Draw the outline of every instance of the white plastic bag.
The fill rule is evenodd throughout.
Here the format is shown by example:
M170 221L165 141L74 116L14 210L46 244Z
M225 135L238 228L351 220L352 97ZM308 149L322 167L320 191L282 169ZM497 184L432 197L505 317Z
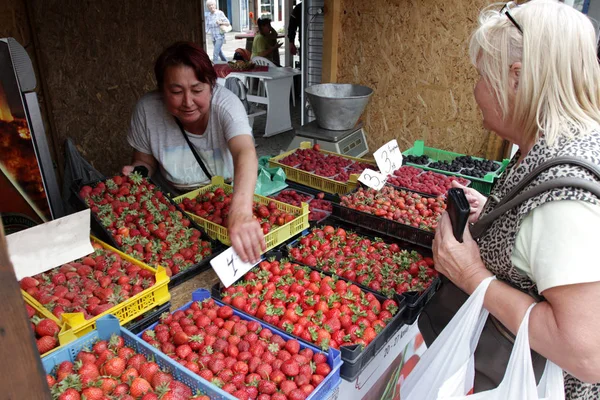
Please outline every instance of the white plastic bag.
M444 384L444 393L455 396L464 396L472 389L474 380L474 353L482 331L488 316L488 312L483 306L486 290L495 277L491 277L484 280L458 311L453 318L428 349L414 369L401 386L400 400L436 400L440 389Z
M562 369L550 361L547 361L540 383L537 387L531 358L529 339L529 319L534 303L528 309L519 328L503 380L497 388L469 396L446 396L440 391L438 399L451 400L500 400L511 399L534 400L564 400L564 385Z
M487 289L494 278L488 278L481 283L434 342L428 349L415 368L401 387L401 400L503 400L508 399L531 400L564 400L564 387L562 370L552 362L548 361L539 385L537 389L534 375L529 344L529 317L533 304L528 310L521 324L503 381L497 389L466 396L473 386L474 378L474 352L489 312L483 308L483 302Z

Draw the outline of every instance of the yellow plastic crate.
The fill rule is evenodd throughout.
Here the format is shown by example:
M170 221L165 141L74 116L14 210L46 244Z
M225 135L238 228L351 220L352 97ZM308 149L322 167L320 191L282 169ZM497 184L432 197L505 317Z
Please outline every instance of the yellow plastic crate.
M262 196L254 194L254 201L267 206L272 200L276 203L278 209L285 212L296 216L296 218L282 226L278 227L265 235L265 240L267 247L267 251L286 241L293 236L301 232L309 227L309 207L307 203L302 203L302 207L297 207ZM187 214L198 224L204 228L208 235L219 240L226 245L231 245L227 228L203 218L195 214L186 211ZM212 178L211 184L175 198L174 201L179 204L186 198L191 199L195 199L198 195L213 191L221 187L227 195L233 192L233 187L224 183L223 177L217 176Z
M26 292L22 290L23 296L27 302L43 316L51 319L58 323L61 328L59 335L59 342L62 346L96 329L96 320L108 314L116 316L120 320L121 326L143 314L154 307L164 304L170 300L170 294L168 290L169 279L164 268L159 266L157 270L133 258L92 236L92 241L100 245L104 248L116 253L123 259L144 269L154 272L156 281L154 285L99 315L87 320L84 317L83 313L64 313L60 321L47 309L35 299Z
M286 174L287 179L298 183L307 186L332 194L346 194L354 190L358 185L358 180L359 174L351 174L348 182L338 182L333 179L324 177L292 167L282 164L281 160L297 151L299 149L293 149L270 159L269 163L271 167L278 167L283 169ZM377 170L377 166L368 160L339 154L323 150L320 150L321 153L337 156L358 162L370 164ZM300 149L308 149L314 147L310 142L301 142Z

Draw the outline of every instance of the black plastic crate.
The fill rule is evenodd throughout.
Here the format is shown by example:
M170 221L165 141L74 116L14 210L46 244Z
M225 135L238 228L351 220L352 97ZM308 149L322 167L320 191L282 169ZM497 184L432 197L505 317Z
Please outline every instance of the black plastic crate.
M421 293L412 292L406 297L407 301L407 307L404 316L404 320L407 325L412 325L416 320L422 311L425 306L431 299L438 290L442 283L442 279L438 276L434 281L431 286Z
M201 232L201 240L210 242L213 251L211 255L203 259L198 263L193 265L189 268L171 277L169 284L169 288L173 288L181 284L199 274L211 268L210 261L226 249L226 246L213 239L195 222L163 191L164 197L182 214L184 218L190 220L190 226ZM104 242L122 251L122 247L118 245L112 236L108 231L101 223L96 214L91 212L91 227L94 235ZM76 181L71 187L71 192L70 201L73 208L80 211L89 208L79 194L80 188L85 185ZM97 184L106 180L106 179L84 184L94 187ZM145 178L157 187L157 189L162 191L159 186L149 178Z
M124 325L124 327L133 333L137 334L145 330L159 320L162 314L166 312L170 312L171 305L170 301L164 304L156 307Z
M432 257L431 249L404 242L399 241L395 238L386 235L382 235L360 227L355 227L348 223L335 217L329 217L323 221L320 225L330 225L337 228L340 227L348 231L352 231L371 240L378 238L387 243L394 243L398 244L400 248L410 251L414 250L427 257ZM409 325L413 323L424 307L438 290L441 283L439 275L428 288L422 292L406 292L401 295L405 300L406 309L404 313L404 322ZM282 249L287 257L289 254L289 250L295 246L303 236L307 235L314 228L312 227L302 232L301 236L290 242ZM385 295L357 282L349 281L365 290L384 296ZM291 260L295 263L303 265L300 261ZM325 271L321 272L328 274L334 274L333 272ZM308 267L320 271L317 267ZM342 277L343 280L348 280Z
M340 346L343 363L341 369L340 375L346 380L351 381L357 377L364 368L374 357L385 344L404 324L404 315L406 308L406 303L404 297L397 295L392 298L398 303L398 310L391 320L369 345L362 349L360 345ZM216 298L221 299L221 292L223 288L220 282L211 287L211 295ZM265 259L269 259L273 257L278 260L282 258L284 254L280 251L274 251L269 253L265 254ZM334 276L339 279L351 284L356 283L337 275L321 271L315 268L308 267L310 269L329 276ZM367 288L361 287L364 292L372 293L381 303L388 298ZM311 345L315 343L308 342L301 338L293 336L298 340ZM274 326L263 321L266 324L276 329L281 329ZM240 312L244 311L229 305Z
M435 233L417 228L388 219L345 207L341 205L338 197L338 201L332 203L333 208L332 215L333 216L361 227L369 229L383 235L387 235L400 240L426 247L431 248ZM426 197L435 197L428 194Z

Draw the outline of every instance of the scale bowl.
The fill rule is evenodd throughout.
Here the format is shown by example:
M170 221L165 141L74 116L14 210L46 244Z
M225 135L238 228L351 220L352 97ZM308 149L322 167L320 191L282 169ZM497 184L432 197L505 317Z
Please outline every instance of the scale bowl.
M370 87L352 84L316 84L305 89L305 90L319 126L324 129L337 131L342 130L348 130L354 127L365 108L373 91Z

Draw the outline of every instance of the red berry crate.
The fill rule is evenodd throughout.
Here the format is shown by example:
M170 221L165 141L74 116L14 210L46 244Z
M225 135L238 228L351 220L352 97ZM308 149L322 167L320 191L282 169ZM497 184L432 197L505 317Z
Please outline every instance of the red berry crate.
M341 384L340 369L342 365L341 355L339 351L334 349L329 349L327 353L327 362L332 371L327 376L314 390L305 400L313 400L328 399L333 392ZM239 316L241 320L258 322L262 328L268 328L275 334L279 335L286 340L298 340L301 350L307 348L311 349L315 353L323 352L316 346L309 344L278 329L258 319L252 317L232 307L233 314ZM198 289L192 293L192 301L179 308L177 311L186 311L195 302L201 302L207 299L211 298L211 293L205 289ZM220 301L218 297L212 296L216 304L222 307L227 305ZM196 376L197 379L210 386L216 387L199 376ZM147 329L152 330L159 323L156 323ZM187 368L181 367L185 370L191 373ZM143 332L137 335L141 338Z
M423 257L432 257L431 249L414 245L409 243L399 241L389 236L377 234L369 230L350 225L341 220L334 217L329 217L321 222L318 226L324 226L329 225L335 228L341 228L355 233L372 241L379 239L383 241L387 244L396 243L402 250L415 251L419 252ZM403 315L403 320L405 324L412 325L424 307L438 290L442 280L437 276L428 288L421 292L413 291L400 294L405 300L406 309ZM300 237L286 245L285 249L286 255L292 262L302 264L289 256L291 249L297 247L302 237L312 232L308 229ZM385 293L379 292L357 282L351 281L365 291L371 291L383 296L390 297ZM332 272L322 271L327 274L332 275ZM320 271L322 270L317 267L310 267Z
M209 396L213 400L235 400L235 398L217 387L205 381L142 340L121 326L118 319L112 315L106 315L97 321L96 329L82 337L58 349L42 359L43 368L47 374L51 373L64 361L75 362L78 354L85 349L90 349L95 342L102 340L109 340L114 335L121 336L124 340L125 346L130 347L137 353L142 354L148 359L153 359L160 367L163 372L170 373L174 379L185 384L193 390Z
M333 202L332 216L360 227L365 228L390 237L421 246L431 248L433 240L435 236L435 231L428 231L385 218L343 206L339 199ZM436 197L430 195L420 194L423 197ZM412 193L417 193L409 190L403 190Z
M348 381L353 381L369 363L390 338L403 326L404 316L406 309L406 304L405 299L401 296L393 296L398 305L398 311L387 325L383 329L372 342L365 347L356 344L344 346L340 346L341 358L343 362L340 371L341 378ZM274 251L265 255L264 259L269 259L273 258L279 260L284 256L284 252L280 251ZM212 289L213 298L221 298L221 293L223 288L219 282ZM371 293L381 302L386 301L386 297L367 288L360 288L366 293ZM315 345L304 340L296 336L292 335L290 336L307 346L314 347ZM264 325L273 330L282 331L277 327L273 325L252 317L251 318L258 320ZM325 274L331 276L335 279L343 280L349 284L355 284L355 283L334 274ZM305 266L299 263L294 263L302 266L323 274L323 272L314 268ZM235 310L239 310L232 306L231 306Z
M209 237L204 229L197 224L192 218L188 217L186 213L181 210L178 204L165 193L163 192L164 198L180 212L181 212L184 218L190 220L190 227L195 229L201 232L200 240L209 242L212 253L188 268L170 277L169 288L175 287L192 278L202 272L210 268L210 261L224 250L225 246ZM119 246L112 234L103 226L101 221L95 213L91 211L91 226L92 230L99 239L113 247L119 250L123 250L123 246ZM79 193L84 184L75 182L72 186L71 191L70 204L79 211L89 208L84 200ZM95 187L98 183L107 181L105 179L85 184L85 185ZM144 178L156 186L156 190L161 190L159 186L149 178Z

